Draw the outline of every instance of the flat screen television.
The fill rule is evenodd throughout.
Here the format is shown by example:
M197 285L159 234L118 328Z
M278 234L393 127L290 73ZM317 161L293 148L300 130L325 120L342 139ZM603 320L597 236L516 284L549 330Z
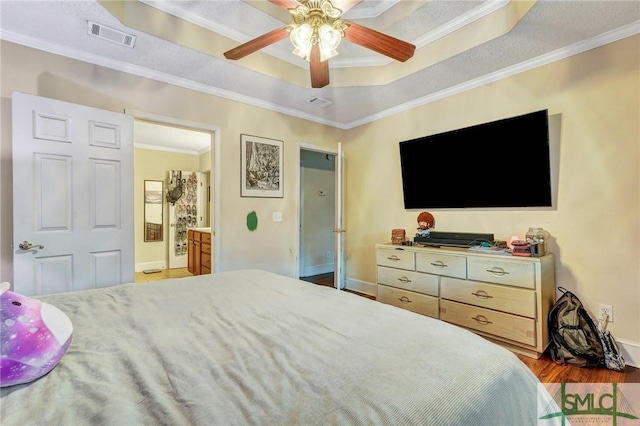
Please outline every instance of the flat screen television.
M405 209L466 208L507 208L552 207L549 137L548 110L536 112L410 140L399 143Z

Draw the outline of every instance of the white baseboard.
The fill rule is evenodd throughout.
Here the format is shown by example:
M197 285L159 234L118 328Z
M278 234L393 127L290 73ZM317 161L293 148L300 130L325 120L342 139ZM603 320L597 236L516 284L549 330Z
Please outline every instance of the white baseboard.
M350 278L345 278L345 288L360 293L372 296L377 297L377 284L354 279Z
M335 268L334 267L334 263L327 263L327 264L308 266L303 268L301 272L301 277L306 277L323 274L334 272Z
M137 263L135 266L135 272L141 272L145 270L152 269L166 269L167 267L166 261L154 261L156 262Z
M640 342L636 342L622 339L616 339L615 340L624 358L626 365L632 366L640 369Z

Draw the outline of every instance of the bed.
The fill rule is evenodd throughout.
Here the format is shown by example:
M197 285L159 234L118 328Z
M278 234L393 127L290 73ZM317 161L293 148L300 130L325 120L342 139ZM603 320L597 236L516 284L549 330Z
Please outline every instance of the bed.
M64 425L337 425L358 424L393 425L412 424L435 425L536 425L538 380L514 354L465 330L446 323L345 292L258 270L245 270L39 297L64 311L74 324L73 340L67 353L50 373L32 383L1 388L1 425L57 424Z

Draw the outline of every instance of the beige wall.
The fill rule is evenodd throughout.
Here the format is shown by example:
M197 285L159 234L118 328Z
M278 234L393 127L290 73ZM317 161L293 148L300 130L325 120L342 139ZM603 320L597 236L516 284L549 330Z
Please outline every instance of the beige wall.
M542 226L554 236L548 249L556 255L556 283L576 292L592 311L600 302L614 305L615 322L608 327L617 338L632 342L640 349L640 104L640 36L636 36L345 132L295 118L73 60L2 42L2 137L0 238L2 246L1 279L11 279L7 247L12 239L7 210L11 211L10 185L6 183L10 152L10 115L5 111L14 90L115 111L130 109L220 126L221 162L221 270L258 267L292 276L297 260L296 232L297 196L295 143L300 141L334 148L337 141L345 141L347 198L346 274L351 279L375 284L374 243L389 241L391 228L405 228L410 233L415 229L417 212L403 210L397 142L404 140L542 109L561 116L560 160L557 207L552 211L499 210L433 211L437 230L493 232L498 239L524 233L529 226ZM285 141L284 199L240 198L239 193L239 140L241 132ZM254 233L246 229L246 213L257 211L260 225ZM283 211L283 223L271 223L271 212Z
M376 282L374 243L389 241L392 228L404 228L411 236L416 232L418 211L405 211L403 205L398 142L409 139L543 109L561 116L557 207L552 210L432 210L438 231L483 232L494 233L497 239L507 239L513 235L523 235L530 226L541 226L552 234L549 250L556 255L556 283L576 293L591 311L596 311L599 302L614 305L614 323L608 326L616 337L640 342L640 56L640 36L636 36L558 62L402 113L350 131L345 146L347 181L347 276L367 282ZM477 179L475 174L455 173L442 179ZM490 178L500 171L493 167L485 172ZM501 175L508 179L510 165L505 165ZM439 182L425 182L425 189ZM522 152L523 164L527 155Z
M296 159L297 143L302 142L336 149L338 141L344 140L344 131L209 95L24 47L1 40L0 49L2 113L0 151L2 155L0 174L2 178L1 192L0 243L2 258L0 265L0 280L12 280L12 221L12 199L10 171L11 155L10 118L11 92L18 91L114 111L132 110L220 127L221 180L220 185L220 229L216 230L221 240L220 269L261 268L293 277L297 263L297 168ZM241 132L284 141L283 198L240 198L240 136ZM259 219L258 230L251 232L246 227L246 215L255 210ZM271 219L274 211L283 212L283 223L273 223Z
M169 223L168 217L169 209L166 199L163 203L163 242L144 242L144 180L158 180L164 182L164 189L167 189L168 170L178 170L199 171L200 156L145 149L134 148L134 224L135 234L134 238L136 271L142 270L138 265L161 262L168 265ZM146 265L143 269L150 269Z
M211 170L211 163L212 155L211 151L207 151L207 152L199 154L199 167L198 171L205 172L210 172Z

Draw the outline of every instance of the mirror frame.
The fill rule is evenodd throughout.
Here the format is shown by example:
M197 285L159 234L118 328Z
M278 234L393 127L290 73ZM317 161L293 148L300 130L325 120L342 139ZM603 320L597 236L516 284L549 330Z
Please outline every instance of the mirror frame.
M164 182L161 180L144 180L144 224L143 229L145 242L159 242L163 241L164 211ZM157 221L158 207L159 205L159 224Z

